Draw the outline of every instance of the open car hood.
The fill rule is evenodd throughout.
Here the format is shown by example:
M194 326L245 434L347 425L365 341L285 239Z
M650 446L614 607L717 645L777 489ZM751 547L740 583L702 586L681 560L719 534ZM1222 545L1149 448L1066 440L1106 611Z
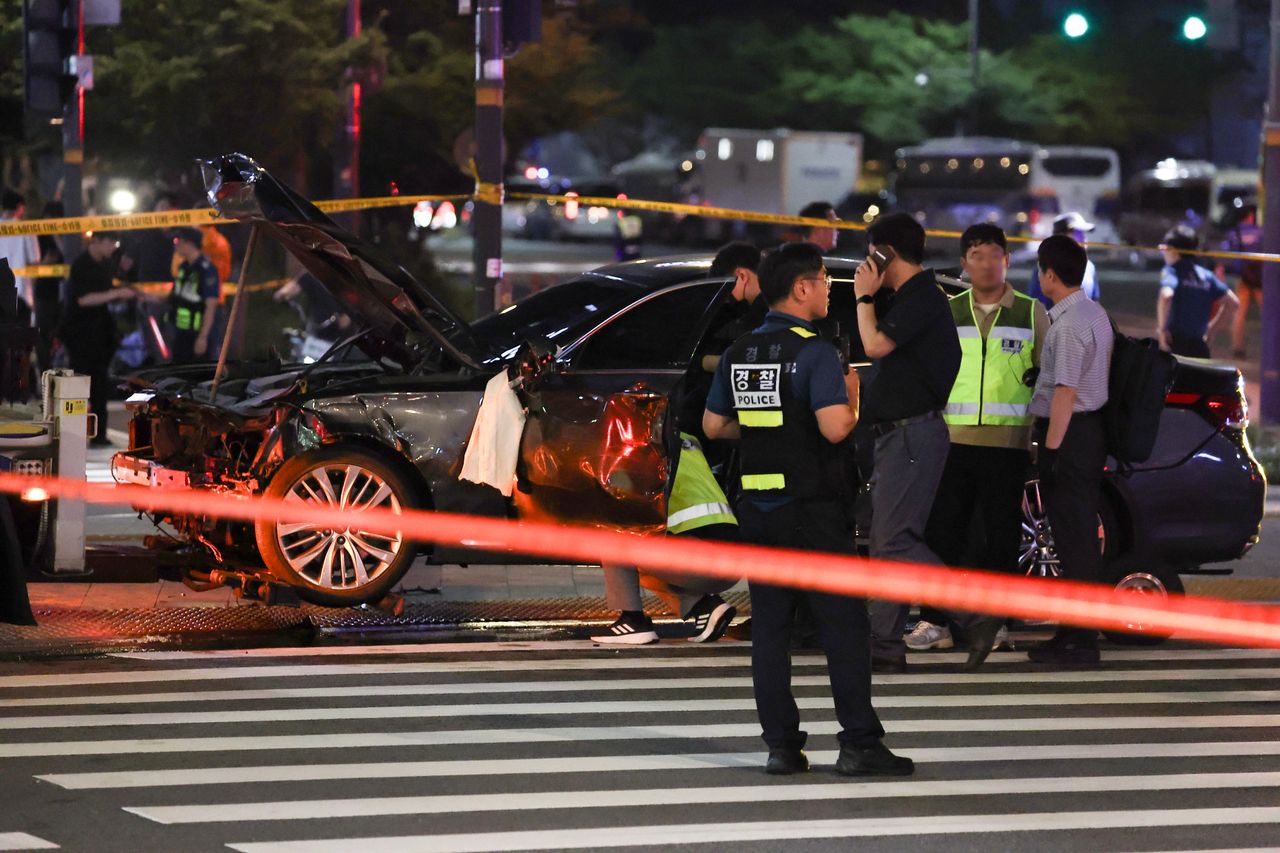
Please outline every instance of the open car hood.
M430 351L438 347L463 366L478 368L479 351L468 325L403 268L382 257L371 245L339 226L307 200L276 179L250 157L236 153L201 162L209 202L221 216L251 222L281 242L333 295L349 314L369 331L358 344L372 358L388 357L407 368L419 362Z

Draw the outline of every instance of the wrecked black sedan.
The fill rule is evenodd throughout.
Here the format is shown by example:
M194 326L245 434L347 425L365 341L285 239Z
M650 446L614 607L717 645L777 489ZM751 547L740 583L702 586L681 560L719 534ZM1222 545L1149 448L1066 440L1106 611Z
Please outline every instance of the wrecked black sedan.
M466 324L426 288L242 155L210 162L205 174L211 201L223 215L247 220L288 248L348 309L361 328L314 364L235 363L214 387L212 365L140 375L131 400L130 448L114 456L113 473L120 482L248 495L265 494L359 512L362 508L425 508L653 533L664 530L669 447L675 446L675 424L696 434L710 381L703 358L722 352L741 325L742 308L731 298L732 280L709 277L710 257L665 258L606 266L535 294L497 314ZM1119 584L1176 592L1178 573L1241 556L1257 538L1266 483L1244 440L1244 405L1235 368L1183 362L1151 461L1109 477L1098 536ZM279 584L318 604L376 603L396 584L421 549L418 543L352 528L337 532L304 524L228 522L211 516L165 515L178 538L154 537L155 545L180 551L176 563L191 584L231 583L259 596ZM507 369L527 376L520 395L527 409L512 495L458 478L487 380ZM1054 544L1031 481L1028 486L1025 568L1031 574L1056 574ZM831 317L854 329L853 287L832 288ZM827 266L837 281L851 282L857 260L828 257ZM713 466L725 471L728 443L704 443ZM490 543L474 541L471 556L435 549L436 560L472 559ZM854 339L851 362L864 362Z

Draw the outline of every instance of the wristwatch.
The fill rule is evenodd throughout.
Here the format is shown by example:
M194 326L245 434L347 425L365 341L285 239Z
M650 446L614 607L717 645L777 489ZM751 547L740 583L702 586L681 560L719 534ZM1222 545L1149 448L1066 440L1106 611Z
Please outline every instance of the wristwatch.
M874 295L866 294L857 297L856 302L859 304L875 304L875 299Z

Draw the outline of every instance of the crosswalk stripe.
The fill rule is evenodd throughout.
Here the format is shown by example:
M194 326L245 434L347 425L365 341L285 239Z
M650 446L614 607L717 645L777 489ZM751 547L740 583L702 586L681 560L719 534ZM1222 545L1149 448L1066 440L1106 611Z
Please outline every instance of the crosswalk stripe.
M140 726L241 724L256 722L452 718L498 716L614 715L619 714L736 712L755 711L754 698L735 699L702 699L486 703L472 704L313 707L218 711L186 711L23 716L0 716L0 727L11 730L28 729ZM1006 707L1012 704L1028 707L1045 707L1150 704L1170 705L1236 702L1274 702L1280 699L1279 691L1205 691L1201 692L1083 693L886 696L875 697L874 704L880 709L959 708ZM829 697L798 697L796 701L800 709L819 710L832 706ZM1271 721L1261 725L1280 726L1280 715L1258 716ZM580 689L590 693L590 685L584 681Z
M1269 788L1280 785L1280 772L1246 772L938 780L860 781L856 784L844 783L560 791L524 793L325 799L197 805L124 807L126 811L160 824L263 821L554 809L609 808L827 800L977 796L1006 791L1034 794Z
M213 702L389 696L419 696L531 694L536 693L735 689L752 687L751 678L745 677L685 677L675 681L662 678L569 680L522 682L482 682L396 685L366 684L325 687L249 689L214 691L188 691L35 697L0 699L0 708L152 704ZM1163 681L1280 680L1280 670L1234 669L1218 670L1149 671L1089 673L1108 677L1086 679L1093 682ZM939 673L937 677L914 679L910 682L895 680L892 684L984 684L1015 683L1072 684L1059 679L1037 679L1026 673L949 674ZM792 678L793 687L824 687L830 684L826 675L799 675ZM1251 695L1232 698L1207 699L1203 701L1264 701L1268 697ZM877 694L874 701L879 704L896 698ZM1031 694L1014 693L1018 699ZM1220 697L1221 693L1200 693ZM1070 693L1048 694L1065 697Z
M0 730L57 729L115 726L241 725L253 722L344 720L420 720L502 716L610 716L625 713L699 713L755 711L755 698L733 699L630 699L618 702L504 702L480 704L396 704L378 706L241 709L230 715L224 711L191 711L120 713L60 713L54 716L0 717ZM915 695L911 697L879 697L873 700L878 708L944 708L1029 706L1055 708L1072 704L1164 704L1217 702L1275 702L1280 696L1275 690L1230 690L1219 693L1065 693L1010 695ZM796 697L796 707L816 712L831 707L831 699L824 697ZM1280 715L1258 715L1218 718L1253 721L1243 725L1280 726ZM1181 721L1200 717L1160 716L1172 725L1185 725ZM919 721L892 720L892 725L916 725ZM1025 720L1013 719L1012 726Z
M61 849L58 845L27 833L21 832L0 832L0 851L13 851L46 850Z
M621 657L611 650L594 657L558 659L505 659L472 661L393 663L233 666L205 668L157 669L83 673L60 673L0 677L0 688L82 687L91 685L268 678L481 673L507 672L651 670L750 667L750 657L735 655L701 657ZM1136 661L1204 661L1209 662L1256 659L1280 662L1280 656L1272 650L1218 650L1215 656L1206 657L1203 650L1181 650L1177 655L1161 657L1120 657L1124 652L1107 652L1107 662ZM1031 680L1044 676L1065 680L1094 680L1098 673L1028 673L1017 673L1016 678ZM884 683L930 683L949 674L919 673L914 675L886 676ZM919 656L921 663L956 663L964 660L965 654L928 654ZM1026 663L1025 654L1000 652L991 654L990 663ZM825 657L810 654L794 656L794 666L825 666ZM982 678L983 673L966 675L968 679ZM1227 652L1259 652L1236 655ZM1206 667L1206 675L1215 671Z
M432 835L323 839L273 842L237 842L226 845L239 853L347 853L354 849L366 853L398 853L405 850L430 850L434 853L490 853L497 851L573 849L604 849L635 846L677 845L832 838L862 838L984 834L989 833L1270 824L1280 822L1280 807L1235 807L1231 808L1162 809L927 816L906 817L656 825Z
M226 784L367 779L462 777L555 774L701 770L763 766L765 755L758 751L684 754L649 754L539 758L413 761L159 769L42 774L35 777L68 790L197 786ZM1274 741L1232 742L1207 743L1017 745L1001 747L912 747L903 751L918 763L979 762L1147 758L1183 758L1219 756L1280 755L1280 749ZM818 764L834 764L838 751L809 751L810 760ZM836 734L840 729L834 723L804 726L811 735ZM759 736L759 726L751 726L751 736Z
M330 646L245 649L170 650L114 652L106 656L130 660L159 661L355 656L511 652L604 650L588 640L508 641L489 641L435 644L411 643L370 646ZM1280 660L1280 652L1268 649L1222 648L1182 648L1164 646L1153 649L1108 648L1103 651L1104 660L1118 662L1184 660L1244 660L1263 659ZM708 651L707 647L673 643L650 647L639 653L645 655L696 654ZM964 660L968 653L931 651L926 653L908 652L913 659L955 662ZM988 660L1025 661L1025 652L995 652ZM749 647L749 641L737 641L727 638L716 642L716 649L743 649Z

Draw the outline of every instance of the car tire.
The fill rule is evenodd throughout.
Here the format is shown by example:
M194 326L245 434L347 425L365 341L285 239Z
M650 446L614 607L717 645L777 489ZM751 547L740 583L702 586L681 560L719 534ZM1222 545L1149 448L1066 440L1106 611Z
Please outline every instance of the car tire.
M1037 479L1029 479L1025 484L1022 505L1022 540L1019 551L1019 572L1029 576L1040 577L1058 577L1061 573L1054 548L1052 531L1049 526ZM1114 511L1104 497L1098 516L1099 546L1104 559L1114 556L1118 551L1116 535L1120 532Z
M416 555L416 546L402 535L396 539L359 530L334 531L306 525L260 521L255 523L255 538L264 562L276 580L294 589L305 601L328 606L349 606L380 601L402 578ZM279 468L265 491L266 496L356 511L372 506L395 511L414 506L415 490L410 482L383 457L363 448L327 447L294 456Z
M1133 571L1125 572L1117 578L1115 584L1117 589L1126 589L1140 594L1156 596L1163 598L1173 595L1183 595L1184 589L1180 576L1175 572L1163 570L1149 572L1141 571ZM1134 624L1131 631L1103 631L1103 637L1119 645L1134 646L1154 646L1162 643L1169 638L1170 634L1145 630L1141 624Z

